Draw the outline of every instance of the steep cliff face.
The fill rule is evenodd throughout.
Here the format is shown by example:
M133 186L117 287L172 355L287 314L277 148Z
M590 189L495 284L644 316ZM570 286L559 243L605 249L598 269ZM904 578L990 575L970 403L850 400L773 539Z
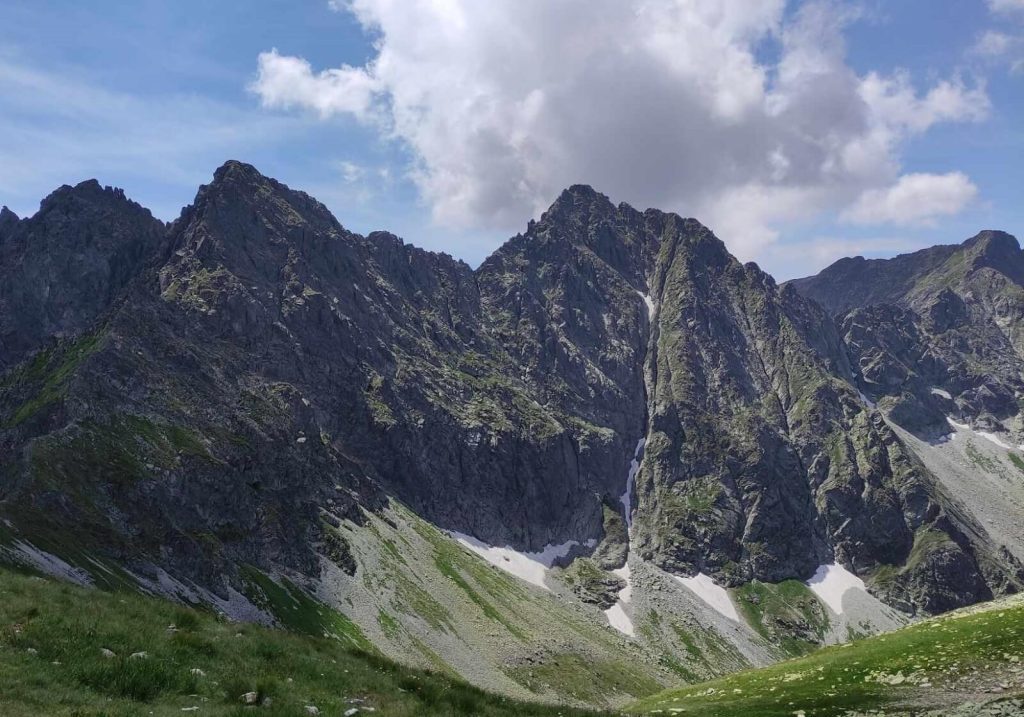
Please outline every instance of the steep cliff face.
M512 370L530 387L534 401L559 415L573 438L579 492L586 497L586 521L575 525L576 536L606 539L601 551L610 567L620 566L626 557L625 533L616 515L622 510L621 496L628 491L626 477L638 442L645 434L647 407L643 369L652 319L648 278L661 238L666 215L652 211L642 214L624 204L615 208L607 198L586 186L569 188L540 219L486 260L476 273L490 336L507 351Z
M915 454L925 462L944 490L955 499L960 513L974 515L975 532L998 547L996 551L1024 555L1024 545L1013 525L1024 495L1016 486L1022 434L1020 400L1024 395L1020 329L1024 295L1024 256L1015 238L1001 231L984 231L960 245L939 247L889 260L842 260L815 277L792 282L793 287L834 310L861 390L877 404L889 423L905 432Z
M964 251L928 254L947 279L933 290L917 280L899 305L858 308L837 320L800 292L812 284L780 287L754 265L742 265L696 220L614 204L587 186L568 188L544 215L474 270L447 255L424 252L383 231L363 238L344 229L322 204L237 162L228 162L175 223L166 228L120 194L89 183L57 191L34 218L0 215L0 275L15 277L0 290L5 307L0 387L0 511L10 522L0 539L74 548L126 568L147 585L192 584L228 601L255 570L287 574L360 617L381 641L453 651L453 636L478 646L492 633L440 620L422 594L454 590L523 644L488 656L490 668L529 661L527 645L548 607L529 610L525 632L487 600L513 610L512 588L455 559L442 534L419 525L423 519L484 551L507 545L544 574L552 561L588 556L565 577L588 620L635 591L633 622L660 636L659 598L674 581L703 573L721 588L806 579L835 561L868 580L878 595L904 610L940 611L1016 588L1019 568L862 395L910 396L924 405L915 420L942 421L933 382L959 360L958 404L1007 416L1015 385L1008 367L993 386L981 382L989 365L1016 359L1018 274L1004 269L1015 248L996 234ZM725 660L734 667L775 650L745 628L746 642ZM963 347L979 311L992 318L972 363ZM582 654L619 655L619 645L588 635ZM427 562L415 570L402 566L396 539ZM401 629L363 608L373 603ZM22 299L31 291L42 292L30 309Z
M709 231L688 219L671 241L663 242L655 276L658 302L656 360L649 369L653 373L652 418L639 485L638 541L642 555L674 572L705 571L734 586L754 579L773 582L810 575L818 565L838 561L867 577L890 566L912 566L878 590L901 605L938 609L988 596L986 557L995 549L970 518L958 515L929 473L856 393L844 345L835 325L823 311L788 287L780 288L754 265L741 266ZM934 553L915 549L931 530L942 536ZM930 574L936 576L933 586L921 589ZM997 569L999 584L1006 576Z
M37 215L21 221L5 207L0 212L0 371L9 368L45 343L50 337L73 336L85 330L119 297L126 286L157 253L165 227L146 210L126 198L121 190L101 187L94 179L77 185L62 187L43 200Z

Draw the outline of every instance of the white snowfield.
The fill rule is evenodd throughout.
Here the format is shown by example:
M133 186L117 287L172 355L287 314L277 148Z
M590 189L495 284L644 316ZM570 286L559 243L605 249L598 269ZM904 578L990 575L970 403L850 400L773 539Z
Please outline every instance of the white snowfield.
M736 622L742 621L726 589L715 584L711 577L701 573L691 577L672 576L680 583L695 594L710 607L727 618Z
M869 408L873 410L877 408L877 405L873 402L862 392L858 391L859 396L863 404Z
M947 421L951 427L955 428L955 433L962 431L966 431L986 439L1003 448L1009 450L1014 450L1014 447L1005 442L996 434L984 431L974 430L967 424L958 423L948 416Z
M635 636L635 629L631 617L626 613L625 608L631 601L632 594L631 573L628 564L610 572L625 580L626 585L618 594L618 602L610 608L604 611L611 626L626 635L631 637Z
M930 387L930 393L944 398L948 400L952 400L951 394L947 391L938 387Z
M556 560L569 554L572 548L582 544L573 540L557 545L548 544L542 551L533 553L517 551L510 547L498 547L489 545L471 536L450 530L449 535L462 545L480 556L489 563L525 581L550 591L545 582L545 578ZM587 547L596 547L596 540L592 539L583 544Z
M857 590L867 593L864 581L840 565L835 563L820 566L813 577L808 580L806 584L835 614L839 615L843 614L843 597L849 590Z

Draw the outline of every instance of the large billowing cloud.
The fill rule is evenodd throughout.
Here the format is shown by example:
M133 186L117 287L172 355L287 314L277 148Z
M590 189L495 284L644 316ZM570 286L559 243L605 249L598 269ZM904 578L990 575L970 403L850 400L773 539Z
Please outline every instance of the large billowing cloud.
M887 223L899 225L931 224L935 218L955 214L976 197L977 188L962 172L952 172L944 175L926 174L908 174L902 176L892 188L866 190L857 201L843 213L843 218L856 223L876 224Z
M580 181L640 207L656 206L698 217L713 227L744 258L756 257L786 225L844 211L859 222L927 223L922 207L944 213L949 205L926 196L934 188L947 199L953 174L901 176L900 144L940 122L979 120L989 111L985 89L952 77L916 90L907 74L858 74L845 63L843 29L853 18L849 10L821 1L788 8L783 0L353 0L345 6L376 39L377 55L366 65L316 71L303 60L269 51L260 56L254 90L269 107L304 108L322 115L350 113L409 146L415 160L413 178L438 221L454 226L516 227L548 205L563 187ZM902 201L910 187L916 202Z

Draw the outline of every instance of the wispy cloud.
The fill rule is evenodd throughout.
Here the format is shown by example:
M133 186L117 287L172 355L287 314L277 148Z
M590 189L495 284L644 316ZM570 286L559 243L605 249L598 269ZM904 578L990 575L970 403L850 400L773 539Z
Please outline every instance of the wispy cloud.
M235 153L269 141L277 141L309 124L303 118L259 114L247 109L199 96L178 94L147 97L111 90L81 78L39 70L8 58L0 58L0 96L4 96L4 110L0 115L0 192L6 202L22 203L21 210L26 213L45 192L62 183L104 174L134 175L193 188L208 177L213 166Z

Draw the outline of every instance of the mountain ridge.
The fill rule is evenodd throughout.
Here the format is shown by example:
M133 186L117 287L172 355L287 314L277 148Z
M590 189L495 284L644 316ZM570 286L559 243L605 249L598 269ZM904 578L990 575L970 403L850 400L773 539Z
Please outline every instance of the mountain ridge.
M696 220L613 202L588 186L575 185L476 268L378 231L364 237L346 230L322 203L231 160L169 226L95 181L59 190L45 212L17 221L0 246L0 277L13 277L25 258L47 268L48 257L11 251L44 231L49 214L79 194L115 205L119 222L92 210L53 231L75 246L95 240L112 256L133 248L124 264L96 256L103 292L59 332L42 324L35 340L0 360L0 452L0 511L9 523L0 538L7 559L63 561L102 583L93 561L132 583L183 600L207 601L265 621L283 621L272 586L291 586L354 621L383 649L448 667L511 695L537 687L528 665L562 658L645 664L634 685L664 684L671 669L704 676L777 657L793 633L803 646L841 638L843 629L881 630L903 620L873 596L909 614L939 612L1017 589L1024 580L1015 546L997 542L912 436L904 437L901 403L876 411L859 326L876 352L881 319L834 320L813 298L730 255L725 244ZM787 581L807 612L754 626L718 610L696 588L709 582L727 603ZM467 535L483 558L502 546L539 566L543 579L537 590L496 578L457 546ZM821 605L803 582L835 563L865 584L847 616ZM82 305L74 276L51 272L41 282L57 307ZM955 296L928 293L929 321L958 316ZM12 301L7 319L18 333L33 322L32 311ZM445 617L432 592L471 618ZM914 400L936 401L925 384ZM486 658L469 660L466 644Z

